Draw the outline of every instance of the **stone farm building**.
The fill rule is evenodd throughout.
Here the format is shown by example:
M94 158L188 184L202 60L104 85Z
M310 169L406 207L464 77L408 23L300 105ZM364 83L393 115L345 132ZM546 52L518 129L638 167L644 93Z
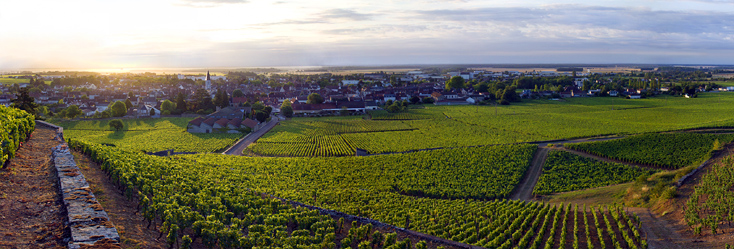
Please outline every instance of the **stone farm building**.
M188 123L187 131L191 133L239 133L243 130L247 129L254 130L258 128L259 122L252 119L247 119L241 120L246 110L242 110L228 107L220 110L205 117L198 117Z

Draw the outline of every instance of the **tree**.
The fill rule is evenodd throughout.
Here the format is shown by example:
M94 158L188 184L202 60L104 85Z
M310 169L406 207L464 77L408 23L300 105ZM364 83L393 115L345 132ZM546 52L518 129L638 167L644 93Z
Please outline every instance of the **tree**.
M265 115L265 119L268 119L269 118L272 111L272 107L268 106L265 106L262 111Z
M317 93L312 93L308 96L307 101L307 103L310 104L320 104L324 102L324 100L322 96Z
M150 111L149 115L152 116L154 116L156 114L155 109L151 108Z
M513 86L506 86L504 90L505 91L499 90L497 91L502 91L502 93L498 95L501 96L500 101L503 104L509 104L509 102L519 102L521 101L519 96L516 92L516 88Z
M12 102L12 107L23 110L31 114L36 115L36 109L38 106L37 102L36 104L34 98L30 96L27 88L21 88L16 95L16 97Z
M131 90L128 94L128 98L133 98L134 96L133 92Z
M589 91L591 87L591 82L589 80L585 80L584 82L583 80L582 87L582 91Z
M117 101L113 103L110 108L111 109L111 113L113 117L120 117L124 116L127 112L126 104L120 101Z
M226 90L222 90L221 96L219 98L217 102L218 102L218 106L223 108L229 106L229 98L227 93Z
M293 113L292 105L290 101L291 100L284 100L280 108L281 110L281 114L287 117L292 117Z
M66 108L64 113L66 117L72 119L82 114L82 112L77 105L73 105Z
M108 125L112 128L116 130L116 131L120 131L123 127L124 126L122 120L118 119L114 119L114 120L109 121Z
M445 89L449 90L454 89L460 89L464 88L465 80L460 76L454 76L448 81L446 83Z
M412 96L410 99L410 102L413 104L417 104L421 101L420 97L416 96Z
M391 105L387 106L386 109L389 113L393 113L400 112L402 110L400 105L399 102L396 102Z
M281 107L281 112L285 117L289 117L289 118L293 116L293 110L292 106L284 106L286 107Z
M165 100L161 105L161 112L168 111L169 113L175 110L176 108L175 104L169 100Z
M133 107L133 105L130 99L128 99L130 98L126 99L125 103L126 107L126 109L129 109Z
M183 93L179 93L176 97L176 109L181 110L179 111L183 112L187 110L187 105L185 101L185 97Z
M244 97L245 96L241 90L237 89L233 91L232 96L233 98L237 97L236 98Z
M425 104L429 104L434 103L435 100L433 98L429 97L424 97L422 100L423 103Z
M260 122L264 122L267 118L265 114L261 111L257 111L255 115L257 121L258 120Z
M253 104L251 108L252 108L253 111L258 111L263 110L264 107L265 109L265 105L261 102L257 102Z

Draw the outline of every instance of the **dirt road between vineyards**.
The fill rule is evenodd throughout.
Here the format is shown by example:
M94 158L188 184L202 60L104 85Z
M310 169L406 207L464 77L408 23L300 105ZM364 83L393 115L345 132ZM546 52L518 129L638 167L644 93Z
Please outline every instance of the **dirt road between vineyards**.
M518 186L513 192L514 193L510 195L510 199L515 200L529 200L533 197L532 194L534 188L539 178L542 171L543 166L546 160L549 149L544 147L540 147L535 153L532 160L530 167Z

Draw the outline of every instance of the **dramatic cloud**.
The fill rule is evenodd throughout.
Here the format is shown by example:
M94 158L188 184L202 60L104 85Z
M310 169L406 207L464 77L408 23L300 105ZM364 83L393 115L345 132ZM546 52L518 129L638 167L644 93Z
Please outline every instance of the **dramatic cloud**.
M358 64L473 63L700 63L727 64L734 55L734 5L728 1L700 0L663 1L659 0L626 0L595 2L593 6L579 0L561 0L551 3L540 0L502 1L487 0L453 1L436 0L414 1L395 0L380 2L360 0L352 1L286 1L274 2L253 0L164 0L151 2L144 0L113 1L71 0L63 3L46 0L11 1L6 7L10 9L26 9L41 5L48 6L29 18L21 12L2 12L0 23L14 23L0 27L0 67L118 67L290 66ZM66 13L65 18L58 18L58 13Z

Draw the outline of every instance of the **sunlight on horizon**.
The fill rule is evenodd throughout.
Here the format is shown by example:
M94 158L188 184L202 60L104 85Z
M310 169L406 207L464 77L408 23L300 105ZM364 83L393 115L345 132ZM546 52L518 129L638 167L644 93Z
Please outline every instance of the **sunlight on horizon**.
M510 2L498 1L305 1L174 0L156 1L104 1L82 0L66 1L32 0L3 3L0 22L13 25L0 25L0 68L81 68L190 67L296 66L428 63L615 63L725 63L733 55L730 43L734 30L727 20L734 20L734 4L713 1L598 1L592 4L576 0L554 1L527 0Z

